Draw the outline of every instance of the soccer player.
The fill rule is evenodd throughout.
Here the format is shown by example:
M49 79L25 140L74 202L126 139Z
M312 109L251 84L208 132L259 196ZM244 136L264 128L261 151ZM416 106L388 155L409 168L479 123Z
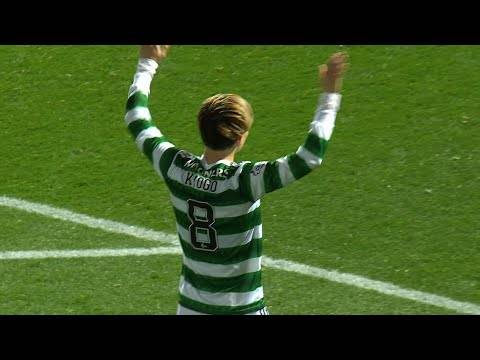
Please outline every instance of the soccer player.
M152 163L153 167L168 188L176 219L176 226L183 253L183 263L180 281L177 314L255 314L264 315L268 314L264 299L261 277L262 235L262 223L260 209L260 200L263 195L282 188L308 174L321 164L334 127L336 114L340 107L342 79L347 65L345 53L336 53L319 69L323 93L305 141L295 152L276 160L253 163L248 161L235 162L235 156L242 148L247 138L254 119L252 108L246 100L236 94L219 94L206 99L203 103L198 114L198 126L205 148L203 155L197 156L174 146L153 123L148 107L150 85L159 64L167 56L169 45L145 45L140 47L140 57L133 83L129 89L125 120L129 130L138 147Z

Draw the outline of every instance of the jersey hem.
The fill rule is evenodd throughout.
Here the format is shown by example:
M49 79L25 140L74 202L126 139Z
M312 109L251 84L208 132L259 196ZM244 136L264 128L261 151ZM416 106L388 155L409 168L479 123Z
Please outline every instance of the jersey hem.
M258 301L254 303L250 306L244 307L238 310L232 309L211 309L215 307L215 306L200 303L196 304L197 302L184 297L182 295L178 303L182 306L190 310L205 314L212 315L243 315L254 312L258 311L266 307L266 305L263 299ZM220 305L219 308L223 308Z

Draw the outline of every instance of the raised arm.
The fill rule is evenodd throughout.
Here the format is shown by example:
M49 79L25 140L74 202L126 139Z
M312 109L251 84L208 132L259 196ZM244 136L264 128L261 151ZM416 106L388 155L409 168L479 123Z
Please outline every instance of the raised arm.
M167 55L170 46L162 45L142 45L140 48L140 56L132 85L130 86L126 108L125 122L139 150L143 152L152 163L158 174L163 178L162 171L162 162L167 163L166 159L169 148L173 150L174 145L167 141L160 131L154 124L148 107L148 103L150 92L150 86L159 64Z
M296 152L274 161L266 161L254 163L247 163L243 168L239 180L240 187L247 197L254 201L260 198L265 194L281 188L305 176L322 163L326 149L334 128L336 115L340 107L341 97L340 93L342 86L343 75L347 67L347 58L345 53L337 53L332 55L327 64L321 65L319 69L321 85L323 89L316 112L306 139L304 143Z

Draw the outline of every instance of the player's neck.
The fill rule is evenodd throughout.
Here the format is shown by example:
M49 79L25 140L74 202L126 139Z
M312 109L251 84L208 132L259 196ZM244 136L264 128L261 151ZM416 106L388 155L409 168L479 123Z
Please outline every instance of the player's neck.
M205 160L208 165L215 163L221 160L223 160L233 162L235 157L236 150L235 149L219 150L221 151L214 150L207 148L205 148L203 155L203 156Z

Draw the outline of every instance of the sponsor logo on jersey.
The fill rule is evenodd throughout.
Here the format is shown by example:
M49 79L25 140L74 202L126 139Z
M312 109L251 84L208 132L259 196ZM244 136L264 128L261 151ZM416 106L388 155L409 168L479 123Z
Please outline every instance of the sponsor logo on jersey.
M260 165L256 165L251 171L251 173L253 176L257 176L261 174L263 170L266 166L266 164L258 164Z
M229 169L217 168L209 170L204 169L195 159L194 159L187 161L184 166L185 169L198 174L206 178L215 178L226 179L229 175Z

